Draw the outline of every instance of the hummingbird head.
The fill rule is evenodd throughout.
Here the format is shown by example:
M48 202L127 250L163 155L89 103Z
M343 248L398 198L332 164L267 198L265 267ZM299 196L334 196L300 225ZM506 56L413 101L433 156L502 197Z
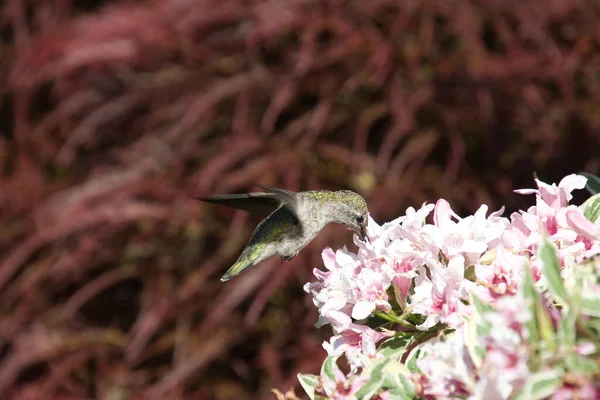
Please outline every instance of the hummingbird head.
M362 196L350 190L343 190L334 192L337 198L334 214L335 221L344 225L358 233L364 241L366 237L366 230L368 222L368 210L366 202Z

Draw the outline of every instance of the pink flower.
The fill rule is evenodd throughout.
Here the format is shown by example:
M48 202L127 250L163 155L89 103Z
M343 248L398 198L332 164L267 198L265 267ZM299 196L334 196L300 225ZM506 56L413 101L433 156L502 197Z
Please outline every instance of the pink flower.
M460 300L466 297L466 291L463 285L464 279L464 267L461 265L457 265L451 268L437 269L431 270L431 280L427 275L424 269L420 269L420 274L415 281L415 292L411 297L411 306L413 312L426 316L425 322L417 327L423 330L427 330L434 326L439 322L445 323L451 327L456 328L460 327L464 321L463 318L467 313L468 307Z
M391 394L390 391L384 391L378 394L377 394L370 399L372 400L388 400L391 398Z
M352 318L359 320L368 317L371 313L377 309L385 311L390 311L391 307L387 300L387 290L390 285L390 279L379 272L369 269L362 269L356 277L357 289L357 299L352 311Z
M454 213L446 200L440 199L436 204L434 219L434 225L426 227L427 238L450 260L457 256L462 256L467 263L474 263L488 249L489 244L495 244L509 224L505 219L498 217L498 213L493 213L486 219L487 206L483 205L473 216L461 218Z
M402 262L398 262L398 260L393 260L390 267L394 272L394 278L391 280L395 288L396 298L397 302L404 308L406 307L406 300L408 293L413 281L413 277L417 276L415 262L410 260L405 260Z
M530 356L524 337L524 324L532 318L520 295L500 297L495 305L496 309L483 314L482 318L493 327L488 335L481 337L478 344L484 346L485 353L480 363L476 365L472 359L464 343L465 333L461 328L444 341L438 341L422 345L421 349L426 355L416 362L423 375L421 381L424 394L438 398L506 399L521 389L529 376L527 361Z
M467 297L468 289L472 289L472 285L464 279L464 270L466 266L477 261L490 245L499 243L501 237L508 225L508 221L498 216L502 211L492 214L486 218L487 207L482 205L475 215L465 218L461 218L454 213L447 202L442 199L435 204L434 225L423 226L421 233L422 240L428 244L430 255L422 259L429 272L429 277L421 268L419 277L415 281L415 292L411 299L412 311L427 316L426 321L418 328L423 329L429 329L438 322L443 322L452 327L459 327L462 323L463 319L468 313L468 308L463 302ZM440 254L443 258L440 262Z
M523 194L536 194L539 200L544 203L544 205L556 210L567 205L568 201L572 199L571 192L576 189L582 189L585 187L587 180L584 176L572 174L563 178L557 186L555 184L549 185L537 179L535 179L539 189L523 189L515 190L516 193ZM538 208L540 205L538 201Z
M391 283L391 278L381 270L381 261L370 259L363 254L363 258L351 253L345 248L334 253L331 249L326 248L322 255L325 266L330 272L325 272L315 269L314 273L319 281L306 284L304 290L312 294L315 305L319 308L320 316L317 326L319 327L330 322L326 317L328 311L341 311L357 320L366 318L377 309L388 311L391 307L387 300L387 290Z
M568 175L557 185L549 185L537 180L538 189L530 189L516 190L517 193L527 194L536 193L536 206L530 207L526 212L514 213L511 217L511 224L502 237L502 245L527 257L531 257L531 266L536 278L540 276L541 263L536 254L544 234L556 246L562 268L569 268L582 262L586 259L600 253L600 246L594 243L593 238L600 236L600 229L585 218L578 207L566 204L572 199L571 191L585 187L586 178L578 175Z
M556 250L564 278L574 272L573 267L600 253L600 228L585 218L580 207L568 204L573 190L583 188L586 182L584 177L570 174L557 185L548 185L536 179L537 189L516 190L521 194L536 194L536 204L527 210L514 213L508 218L501 217L502 209L487 216L488 208L483 204L474 215L460 218L445 199L439 199L436 204L424 204L420 209L408 208L405 215L382 225L370 219L368 226L368 240L353 239L359 251L354 253L345 248L336 251L326 248L322 254L325 271L314 269L316 281L305 285L319 311L317 326L332 325L333 337L322 345L330 355L344 354L351 368L351 374L322 384L330 398L354 398L359 382L365 383L358 373L380 356L377 350L378 342L394 334L382 327L374 328L363 325L365 319L376 312L389 313L387 317L412 313L424 316L425 320L417 329L431 330L440 322L456 331L444 341L438 340L421 346L425 356L416 361L422 373L418 378L423 387L422 394L428 398L508 398L520 391L530 375L528 361L532 355L526 325L532 317L521 291L523 265L530 264L538 288L545 285L541 272L542 266L538 251L544 237ZM574 395L587 396L598 389L588 385L574 388L565 384L555 397ZM473 321L493 328L476 330L478 343L466 347L465 336L473 338ZM600 292L597 280L592 276L582 282L583 290L589 293ZM487 311L469 304L473 296L491 305L492 309ZM560 308L550 308L551 321L556 326L563 316ZM474 267L476 282L465 279L465 270ZM576 350L584 355L594 350L589 344L579 346ZM433 211L433 224L427 224L427 218ZM410 316L403 323L415 323ZM378 397L384 398L390 394L383 392ZM400 326L386 323L385 328ZM473 353L473 345L480 349Z
M377 357L376 348L376 344L383 339L393 334L393 332L381 333L364 325L354 324L349 321L344 328L338 328L338 334L331 337L329 342L324 342L323 346L329 355L345 354L353 372L364 366L368 360Z
M316 391L323 396L333 400L351 400L356 399L356 394L365 382L367 379L352 375L348 376L344 375L343 373L336 364L334 368L335 379L332 379L327 376L321 376L320 388L318 385Z
M526 332L525 325L532 317L529 308L520 292L516 294L498 298L494 305L495 311L483 314L482 318L489 323L492 328L487 336L481 338L480 343L487 349L478 371L478 380L474 394L476 398L507 398L512 394L521 389L529 376L527 362L530 356L529 347L526 341Z
M600 240L600 226L596 225L587 219L582 213L579 209L569 209L566 213L566 219L569 226L578 234L589 241L594 240Z
M444 341L438 340L424 344L420 350L426 355L417 361L417 365L422 373L421 383L423 387L423 394L438 399L453 399L459 397L467 397L475 391L476 377L475 366L464 344L463 338L464 332L458 330Z
M493 261L490 265L482 265L478 263L475 266L475 273L479 284L484 286L489 289L491 296L495 298L507 294L515 294L522 281L522 266L529 262L528 258L520 255L514 254L501 246L496 247L495 257Z
M562 387L557 390L551 397L552 400L569 400L573 399L584 400L596 400L600 398L600 386L595 387L594 382L579 382L576 384L572 384L564 383Z
M575 349L578 355L588 355L593 354L596 350L596 345L591 342L587 341L581 343L577 345Z

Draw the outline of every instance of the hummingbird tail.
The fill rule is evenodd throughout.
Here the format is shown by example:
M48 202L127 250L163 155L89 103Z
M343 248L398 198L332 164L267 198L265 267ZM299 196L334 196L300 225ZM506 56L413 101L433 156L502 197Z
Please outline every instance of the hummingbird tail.
M220 280L221 282L225 282L233 278L238 275L245 270L254 266L254 262L247 262L246 260L242 261L238 260L236 263L231 266L221 278Z
M257 264L260 260L263 251L265 246L248 246L242 253L238 259L226 272L221 278L221 282L227 281L233 278L241 273L245 270L250 268Z

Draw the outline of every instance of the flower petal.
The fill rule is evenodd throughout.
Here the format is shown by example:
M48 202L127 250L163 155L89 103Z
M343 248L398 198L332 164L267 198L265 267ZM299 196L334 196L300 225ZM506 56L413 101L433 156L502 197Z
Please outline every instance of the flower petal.
M368 317L371 313L371 312L375 310L375 303L363 300L359 300L354 306L352 312L352 318L356 320L360 320Z
M579 234L583 236L591 239L600 240L600 227L594 224L590 221L578 210L573 209L566 212L566 216L567 222L572 229Z

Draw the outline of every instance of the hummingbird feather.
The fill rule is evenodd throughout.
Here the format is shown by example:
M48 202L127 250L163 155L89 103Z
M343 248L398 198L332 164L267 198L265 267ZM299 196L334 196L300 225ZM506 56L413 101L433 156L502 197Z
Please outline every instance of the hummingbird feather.
M221 278L222 283L229 280L260 262L276 253L276 248L284 232L290 229L290 225L294 226L298 224L294 215L285 207L281 206L257 225L248 243L237 260L227 271Z
M261 214L265 216L270 214L274 211L281 205L281 201L275 193L249 193L247 194L238 194L218 195L207 197L197 199L202 201L247 211L257 214Z
M298 193L278 188L274 188L258 185L272 194L275 195L278 200L298 219L297 210L298 212Z
M257 185L269 192L267 193L230 194L228 195L217 195L197 199L202 201L244 210L249 212L266 216L272 213L283 204L298 220L297 211L297 193L283 189L273 188Z
M291 191L283 189L277 188L273 188L261 185L257 185L264 189L268 192L275 195L282 202L284 202L291 206L295 208L297 205L297 197L298 193Z
M237 260L226 272L221 278L221 282L225 282L240 274L241 272L254 266L267 246L267 243L254 243L247 246Z

